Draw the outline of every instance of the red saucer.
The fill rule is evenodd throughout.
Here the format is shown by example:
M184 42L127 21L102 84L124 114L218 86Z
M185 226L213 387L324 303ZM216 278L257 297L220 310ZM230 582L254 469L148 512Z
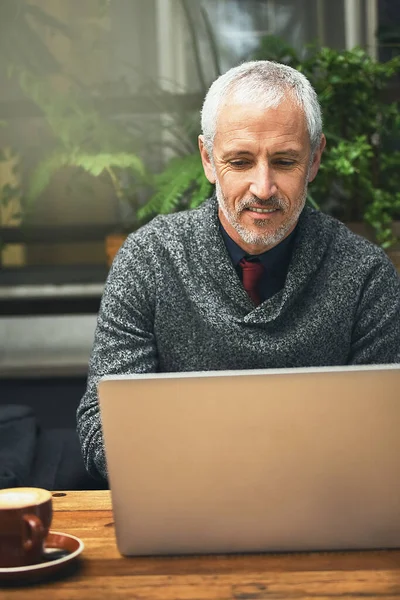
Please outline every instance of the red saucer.
M18 567L4 568L0 568L0 583L5 581L24 582L33 581L51 576L62 569L79 555L85 547L81 539L65 533L50 531L46 539L45 546L45 550L57 549L67 552L67 554L57 559L51 558L51 552L47 553L50 559L46 560L46 555L41 562L33 565Z

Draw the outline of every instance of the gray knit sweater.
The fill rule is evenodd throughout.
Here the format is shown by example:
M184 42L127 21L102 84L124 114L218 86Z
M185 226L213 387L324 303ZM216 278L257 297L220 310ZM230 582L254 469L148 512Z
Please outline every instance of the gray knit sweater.
M90 363L87 390L77 411L78 427L84 459L89 472L107 477L97 395L97 382L105 374L271 368L400 362L400 280L394 267L381 249L352 233L340 222L322 213L306 207L299 220L292 256L284 288L256 308L244 290L225 247L219 228L216 199L207 200L199 209L155 218L152 222L130 235L114 261L107 280L101 304Z

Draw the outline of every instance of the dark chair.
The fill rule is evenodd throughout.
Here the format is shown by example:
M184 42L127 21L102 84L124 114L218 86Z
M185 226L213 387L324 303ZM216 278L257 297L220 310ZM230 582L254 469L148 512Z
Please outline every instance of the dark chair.
M104 480L97 480L90 476L87 472L82 458L78 436L74 428L42 429L39 425L32 408L26 405L0 405L0 488L28 486L40 487L51 490L79 490L108 489L108 483Z

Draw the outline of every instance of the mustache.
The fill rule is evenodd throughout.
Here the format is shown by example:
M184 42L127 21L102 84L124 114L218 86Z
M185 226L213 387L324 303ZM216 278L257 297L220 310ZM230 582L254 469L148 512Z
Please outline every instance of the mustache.
M266 200L265 199L261 199L253 195L252 197L240 200L235 210L239 213L252 206L256 204L260 207L271 210L275 209L279 209L284 210L286 207L286 203L280 198L276 196L272 196Z

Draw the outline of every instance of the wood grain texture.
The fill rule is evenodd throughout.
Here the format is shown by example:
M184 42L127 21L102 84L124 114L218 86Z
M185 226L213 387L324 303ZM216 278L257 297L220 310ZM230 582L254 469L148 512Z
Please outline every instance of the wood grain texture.
M110 600L114 598L144 600L248 600L307 598L323 600L332 599L383 598L387 600L400 598L400 551L387 551L283 554L124 558L117 551L109 491L95 492L69 492L54 499L54 516L52 529L76 535L84 541L85 549L80 560L57 579L27 587L0 587L0 600L23 599L37 600L94 598Z
M53 508L55 512L64 511L73 511L77 510L81 511L96 510L112 510L111 499L111 492L108 490L96 490L94 491L56 491L52 492L53 500Z

